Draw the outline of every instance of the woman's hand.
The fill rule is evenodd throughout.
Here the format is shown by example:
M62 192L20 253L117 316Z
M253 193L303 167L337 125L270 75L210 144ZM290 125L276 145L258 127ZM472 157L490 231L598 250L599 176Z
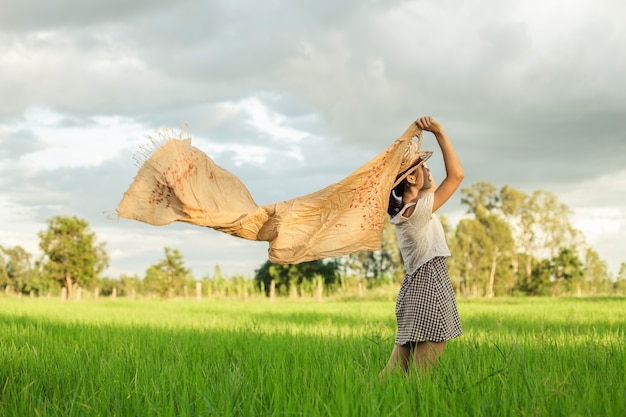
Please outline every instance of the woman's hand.
M430 116L425 116L417 119L415 122L418 127L423 130L429 131L435 134L442 133L443 129L437 120Z

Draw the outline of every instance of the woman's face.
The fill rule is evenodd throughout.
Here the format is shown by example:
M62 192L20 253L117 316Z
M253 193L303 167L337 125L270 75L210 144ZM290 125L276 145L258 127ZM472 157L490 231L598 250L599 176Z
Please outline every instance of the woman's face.
M422 174L423 178L423 181L421 189L430 189L433 185L434 181L433 180L432 175L428 167L424 164L421 167Z
M421 190L426 190L431 188L433 184L432 176L428 168L425 164L416 168L413 175L415 176L415 181L414 185Z

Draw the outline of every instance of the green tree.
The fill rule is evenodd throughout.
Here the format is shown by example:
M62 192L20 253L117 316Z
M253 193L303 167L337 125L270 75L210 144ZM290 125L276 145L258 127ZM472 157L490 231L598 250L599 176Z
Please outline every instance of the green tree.
M44 255L43 270L50 279L58 282L67 289L69 299L77 286L90 285L108 265L109 258L105 249L105 243L96 243L96 234L91 231L87 222L76 217L56 216L48 220L48 229L38 234L40 241L39 245Z
M583 235L572 226L569 219L569 215L571 211L567 206L559 201L557 196L551 193L540 190L536 190L532 195L532 205L535 217L533 222L534 232L535 251L534 256L541 258L556 258L563 247L574 248L577 252L582 252L585 245Z
M477 274L483 283L485 296L491 297L495 296L496 276L500 286L506 289L514 287L508 284L509 268L514 250L514 242L510 228L500 212L500 198L494 185L484 182L478 182L467 188L462 188L462 203L468 206L468 213L473 215L477 223L465 223L464 226L467 230L458 235L459 243L456 248L462 250L457 256L474 265L480 265L481 269L475 269L464 268L464 274ZM474 239L479 241L480 246L475 245L471 237L466 234L470 230L475 234ZM479 255L483 259L478 259Z
M123 273L119 278L120 286L120 295L128 296L134 293L138 294L142 293L143 289L143 283L141 279L136 275L129 276Z
M36 288L33 285L34 271L31 262L31 255L22 247L18 245L12 248L6 248L0 247L0 255L2 255L3 261L0 267L0 282L3 282L2 274L6 274L6 279L7 285L11 286L17 293L28 293Z
M583 262L579 259L574 250L570 248L561 248L558 255L552 259L552 271L555 282L553 289L556 294L563 292L570 292L575 288L581 286L584 281L585 275Z
M6 262L4 257L5 253L5 249L1 246L0 247L0 287L4 292L8 286L9 288L11 282L6 266Z
M337 259L331 259L329 260L319 260L294 264L275 264L268 260L256 271L254 279L258 289L265 289L266 295L269 295L271 281L274 280L279 295L287 295L290 289L296 288L305 282L311 282L320 277L322 277L324 284L328 286L336 284L339 279L339 269Z
M618 273L617 278L614 284L614 290L619 294L626 294L626 262L622 262L619 269Z
M513 273L518 276L518 280L523 282L517 284L521 287L527 287L531 278L533 267L533 257L536 228L535 209L531 196L505 184L500 192L501 210L506 220L510 227L515 246L515 253L512 259Z
M486 182L477 182L468 187L461 189L461 204L468 206L468 213L474 214L481 208L489 212L492 211L498 207L500 199L496 188L493 184Z
M551 260L547 259L544 259L540 261L534 260L533 262L533 266L529 280L518 281L518 288L523 292L529 295L537 296L546 295L550 293L552 286L553 273L555 268Z
M460 286L459 291L465 296L474 296L479 295L479 288L484 288L488 280L489 269L490 265L487 254L491 251L490 247L492 243L483 226L477 219L473 218L459 220L454 237L449 243L452 255L449 265L451 274L460 277Z
M489 238L485 248L484 248L489 261L489 277L486 292L486 297L493 297L495 294L494 289L497 275L501 285L506 289L512 289L513 284L509 285L506 283L509 273L510 260L514 250L514 242L512 237L511 230L507 223L497 214L491 213L489 214L481 214L478 219L485 230L485 233Z
M611 280L607 263L601 259L598 253L592 249L588 249L585 254L584 270L585 274L585 283L590 286L591 293L598 293L608 289Z
M404 269L398 243L395 232L395 228L390 222L385 222L382 234L381 245L381 249L377 251L360 251L338 258L337 260L343 272L343 276L355 275L360 278L364 278L372 285L377 282L396 281L401 281L404 275Z
M168 247L164 248L165 258L156 264L149 267L146 272L145 282L148 287L157 291L163 297L172 298L175 293L180 290L187 280L192 279L190 270L185 267L184 262L184 258L181 252L177 249L172 249Z

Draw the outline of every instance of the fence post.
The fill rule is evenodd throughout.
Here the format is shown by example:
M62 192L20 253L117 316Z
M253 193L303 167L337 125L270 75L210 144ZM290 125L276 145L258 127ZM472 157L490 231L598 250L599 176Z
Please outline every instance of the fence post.
M117 295L117 289L115 286L112 290L111 298L114 300L116 299Z
M273 280L271 280L270 285L270 302L273 302L275 297L275 281Z
M320 278L318 278L317 285L317 298L318 302L321 302L322 300L323 286L322 279Z
M197 281L195 285L196 291L196 299L197 301L201 301L202 295L202 285L200 281Z
M359 281L358 284L358 293L359 299L362 299L363 297L363 285L362 281Z

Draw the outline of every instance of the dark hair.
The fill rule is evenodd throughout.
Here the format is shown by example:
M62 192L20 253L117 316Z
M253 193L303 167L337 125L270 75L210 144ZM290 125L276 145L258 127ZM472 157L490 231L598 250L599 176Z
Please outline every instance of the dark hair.
M405 187L407 183L407 179L405 178L397 185L391 190L389 197L389 203L387 211L390 216L394 216L399 213L403 206L403 196Z

